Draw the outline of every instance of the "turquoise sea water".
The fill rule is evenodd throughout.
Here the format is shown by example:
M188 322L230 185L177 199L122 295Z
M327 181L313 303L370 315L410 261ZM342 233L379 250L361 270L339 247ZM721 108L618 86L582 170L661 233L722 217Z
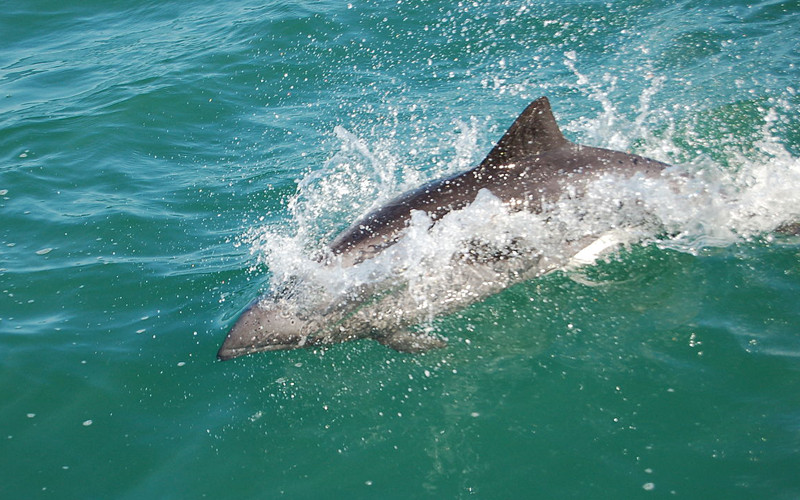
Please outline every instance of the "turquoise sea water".
M800 487L800 239L772 231L800 214L800 5L794 1L454 2L147 2L53 2L6 2L0 20L0 498L724 498L799 498ZM511 288L433 325L451 346L422 355L401 354L368 340L321 349L264 353L224 363L215 361L216 351L235 317L279 272L284 241L311 252L376 204L424 181L477 164L528 101L547 94L566 134L575 141L649 155L707 180L703 201L673 208L672 239L637 245L577 272L556 272Z

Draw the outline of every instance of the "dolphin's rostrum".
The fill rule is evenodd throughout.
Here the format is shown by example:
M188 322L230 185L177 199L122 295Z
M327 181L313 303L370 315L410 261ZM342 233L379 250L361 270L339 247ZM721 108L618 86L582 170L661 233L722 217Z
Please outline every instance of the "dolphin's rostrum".
M587 184L603 175L659 177L668 165L640 156L572 143L563 136L554 118L547 98L543 97L531 103L515 121L484 160L476 167L466 172L430 183L400 196L361 219L334 239L329 245L331 266L349 267L363 265L400 241L415 213L426 213L432 225L449 214L469 206L483 193L489 193L512 211L541 212L568 192L579 198ZM408 284L389 280L358 286L334 296L322 294L318 300L309 300L301 283L287 283L279 290L254 302L239 317L218 352L218 359L225 360L256 352L325 345L360 338L372 338L399 351L416 352L446 345L441 338L413 332L410 328L426 317L419 313L409 295ZM431 299L444 304L435 311L439 314L450 312L497 292L516 282L536 276L547 270L543 256L512 241L499 250L467 252L458 258L458 263L446 269L449 286L426 290ZM585 252L592 240L566 242L564 253L568 258Z

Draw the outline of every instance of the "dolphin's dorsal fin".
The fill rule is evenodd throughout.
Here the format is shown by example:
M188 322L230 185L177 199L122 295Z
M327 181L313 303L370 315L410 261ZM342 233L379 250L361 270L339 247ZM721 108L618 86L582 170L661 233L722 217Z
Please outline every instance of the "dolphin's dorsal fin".
M514 163L517 159L527 156L539 154L561 146L568 142L561 132L552 113L549 101L546 97L541 97L530 104L519 116L480 165L482 167L495 168Z

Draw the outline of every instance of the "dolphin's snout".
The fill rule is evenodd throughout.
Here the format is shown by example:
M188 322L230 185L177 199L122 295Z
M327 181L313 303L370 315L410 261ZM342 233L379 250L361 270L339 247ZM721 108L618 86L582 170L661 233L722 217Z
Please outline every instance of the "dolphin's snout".
M268 300L252 303L240 316L228 334L217 354L217 358L224 361L245 355L263 351L287 350L304 347L307 339L300 333L305 322L293 315L282 314L276 302Z

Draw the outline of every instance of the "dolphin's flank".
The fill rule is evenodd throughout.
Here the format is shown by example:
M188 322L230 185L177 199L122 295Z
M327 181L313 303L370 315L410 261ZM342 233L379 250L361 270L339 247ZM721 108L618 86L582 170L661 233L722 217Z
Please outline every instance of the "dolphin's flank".
M514 210L541 212L544 205L556 201L568 190L579 196L586 184L601 175L611 174L629 177L639 174L651 177L661 176L666 164L640 156L572 143L563 136L554 118L547 98L543 97L531 103L514 122L483 161L476 167L466 172L430 183L400 196L356 222L332 241L328 247L337 265L345 267L355 266L373 258L402 239L414 211L425 212L434 224L447 214L468 207L484 189ZM410 329L422 318L410 311L402 284L376 284L335 297L326 297L318 303L298 305L297 295L292 286L255 302L242 313L228 334L217 355L221 361L261 351L280 350L323 345L361 338L372 338L399 351L416 352L446 345L440 338L415 333ZM497 292L515 282L537 275L531 270L540 264L540 257L526 252L510 252L486 264L487 259L464 259L452 269L454 288L461 283L471 292L450 299L451 290L440 291L448 300L435 296L429 298L449 304L438 313L446 313ZM565 249L565 253L578 254L584 246L577 245ZM499 267L496 262L505 259Z

